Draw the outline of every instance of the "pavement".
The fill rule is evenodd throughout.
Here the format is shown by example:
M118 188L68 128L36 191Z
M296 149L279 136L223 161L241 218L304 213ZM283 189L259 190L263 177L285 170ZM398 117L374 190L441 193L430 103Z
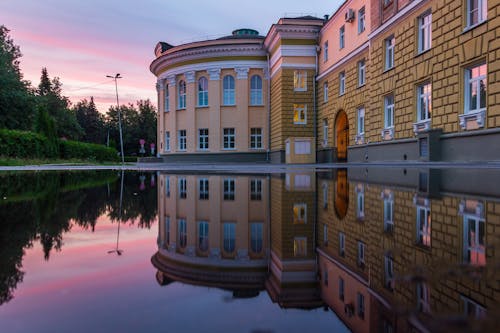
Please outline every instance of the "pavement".
M221 172L244 173L278 173L308 171L324 171L341 168L416 168L447 169L451 168L470 169L496 169L500 170L500 161L483 161L479 162L469 161L463 162L387 162L339 163L303 164L280 164L258 163L191 163L187 164L181 163L131 163L112 165L70 164L50 164L18 166L0 166L0 172L5 171L47 171L70 170L119 170L142 171L185 172Z

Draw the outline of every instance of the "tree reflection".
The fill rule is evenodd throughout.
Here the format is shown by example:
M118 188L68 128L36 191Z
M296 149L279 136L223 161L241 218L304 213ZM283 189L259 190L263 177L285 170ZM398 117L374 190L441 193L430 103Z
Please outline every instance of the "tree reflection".
M23 280L22 261L26 249L31 248L35 242L40 242L43 248L44 258L48 261L53 250L60 251L63 245L63 233L70 231L73 223L86 229L94 231L98 218L103 215L108 215L112 221L118 221L120 194L120 175L113 171L78 171L80 172L14 173L4 173L0 177L0 305L12 299L15 288ZM140 185L139 174L131 173L124 177L123 210L121 221L136 224L141 228L150 228L155 220L157 212L157 198L156 185L151 187L149 181L143 191L139 190ZM148 180L154 174L144 174Z

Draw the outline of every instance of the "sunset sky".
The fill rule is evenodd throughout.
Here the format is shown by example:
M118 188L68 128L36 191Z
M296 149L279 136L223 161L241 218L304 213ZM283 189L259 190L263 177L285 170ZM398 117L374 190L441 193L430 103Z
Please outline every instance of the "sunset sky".
M104 76L119 73L123 76L118 85L120 103L127 103L149 98L156 104L155 77L149 72L149 65L153 58L153 49L158 41L163 41L176 45L195 40L214 38L230 34L232 30L240 28L253 28L265 36L271 25L281 17L307 14L322 17L326 14L331 15L343 1L309 0L250 1L208 0L185 0L181 1L161 0L134 1L130 0L88 0L84 1L52 0L0 0L0 24L11 30L10 35L22 51L21 68L25 78L35 86L39 83L41 68L46 66L51 77L58 76L63 84L63 94L75 102L93 96L100 111L105 113L110 105L115 105L116 99L113 81Z

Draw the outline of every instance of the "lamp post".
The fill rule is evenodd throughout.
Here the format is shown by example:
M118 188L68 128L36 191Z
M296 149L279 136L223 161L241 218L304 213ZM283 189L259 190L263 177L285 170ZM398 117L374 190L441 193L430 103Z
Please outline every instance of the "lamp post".
M105 76L114 80L115 84L116 96L117 104L117 108L119 127L120 142L121 152L121 156L122 164L124 164L124 158L123 143L122 128L121 117L121 113L119 105L118 93L117 86L117 79L122 78L118 72L115 76L107 75Z

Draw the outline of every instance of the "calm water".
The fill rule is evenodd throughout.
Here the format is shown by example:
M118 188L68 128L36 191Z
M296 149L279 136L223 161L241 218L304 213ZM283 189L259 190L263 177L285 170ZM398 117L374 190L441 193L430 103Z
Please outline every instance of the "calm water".
M354 168L349 170L307 171L267 175L135 173L100 172L0 173L0 330L6 332L306 332L332 332L495 331L500 321L500 170Z

